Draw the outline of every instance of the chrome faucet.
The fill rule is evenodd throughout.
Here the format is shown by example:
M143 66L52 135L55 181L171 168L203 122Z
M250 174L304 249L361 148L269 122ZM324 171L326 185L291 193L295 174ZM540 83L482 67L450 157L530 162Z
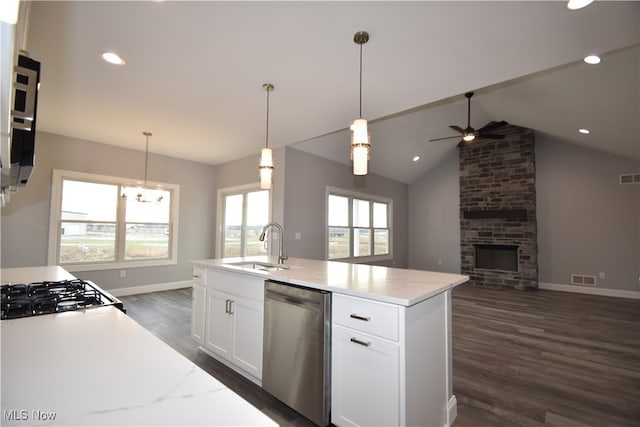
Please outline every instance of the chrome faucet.
M259 241L264 241L267 229L271 227L274 227L278 229L280 236L279 235L280 241L278 259L278 264L283 264L283 261L288 259L288 257L285 253L284 246L284 233L281 225L275 222L271 222L264 226L261 233L259 237Z

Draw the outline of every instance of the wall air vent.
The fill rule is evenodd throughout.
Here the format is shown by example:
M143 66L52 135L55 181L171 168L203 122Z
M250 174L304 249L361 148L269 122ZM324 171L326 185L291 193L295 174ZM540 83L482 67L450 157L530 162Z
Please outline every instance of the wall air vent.
M619 180L620 184L640 184L640 173L631 173L629 174L623 174L619 175Z
M596 277L594 276L586 275L572 274L571 277L571 284L575 285L586 286L596 286Z

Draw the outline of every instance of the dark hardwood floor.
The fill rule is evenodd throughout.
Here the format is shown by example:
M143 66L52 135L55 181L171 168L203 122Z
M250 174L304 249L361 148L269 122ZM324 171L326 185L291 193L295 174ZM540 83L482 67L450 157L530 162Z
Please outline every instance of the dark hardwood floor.
M633 300L546 291L529 292L481 288L463 285L453 291L453 335L454 391L458 400L458 416L453 427L518 426L610 427L619 426L640 426L640 300ZM190 335L191 293L190 289L121 297L129 315L147 329L271 417L282 426L312 426L309 421L230 369L198 350Z

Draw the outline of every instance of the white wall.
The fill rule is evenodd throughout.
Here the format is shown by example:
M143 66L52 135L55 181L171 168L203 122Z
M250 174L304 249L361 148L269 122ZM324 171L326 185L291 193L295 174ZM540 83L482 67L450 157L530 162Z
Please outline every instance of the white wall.
M284 216L287 232L286 244L290 256L317 259L326 259L325 248L326 187L328 186L385 197L393 200L393 246L394 260L379 263L383 265L406 268L408 264L407 242L408 230L407 217L408 185L372 174L362 177L354 177L349 166L313 155L287 146L286 151L286 167ZM294 240L295 232L301 233L301 240Z
M640 162L550 140L536 135L537 201L539 255L539 281L554 284L569 284L571 273L597 276L597 287L629 291L638 290L638 280L640 276L640 185L619 185L619 174L640 171ZM605 279L598 278L600 272L604 273Z
M9 203L2 209L1 224L1 264L2 268L47 265L48 226L52 173L53 168L137 179L144 178L144 152L41 132L36 137L36 164L28 184L12 195ZM214 166L150 154L148 176L149 181L167 182L180 185L180 212L178 259L177 265L157 267L126 269L126 278L120 278L119 270L108 270L85 272L73 272L76 277L94 281L106 289L113 289L160 283L185 281L191 278L191 260L213 257L214 222L210 219L215 217L215 199Z
M459 163L458 150L454 149L449 152L441 163L409 185L409 236L408 240L409 268L454 273L460 273L461 258L460 253L459 180Z

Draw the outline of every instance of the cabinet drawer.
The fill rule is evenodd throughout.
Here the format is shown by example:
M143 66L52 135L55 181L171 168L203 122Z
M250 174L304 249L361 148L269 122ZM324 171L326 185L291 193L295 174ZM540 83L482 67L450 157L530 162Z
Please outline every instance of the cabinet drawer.
M399 337L399 307L392 305L333 293L332 323L342 325L360 331L392 340L398 341Z
M202 267L196 266L194 266L192 272L193 283L204 286L206 282L206 269Z

